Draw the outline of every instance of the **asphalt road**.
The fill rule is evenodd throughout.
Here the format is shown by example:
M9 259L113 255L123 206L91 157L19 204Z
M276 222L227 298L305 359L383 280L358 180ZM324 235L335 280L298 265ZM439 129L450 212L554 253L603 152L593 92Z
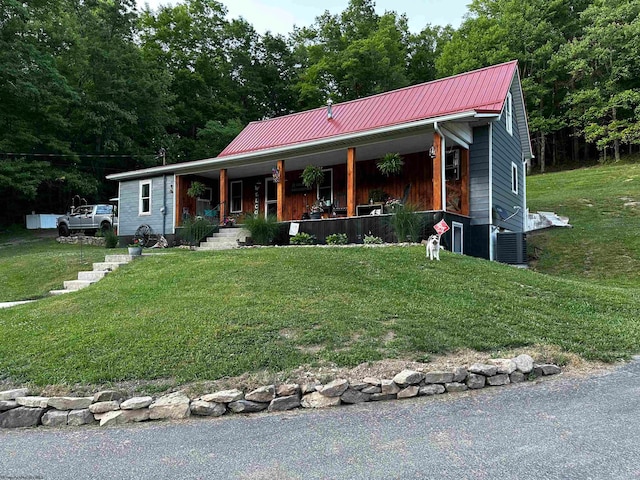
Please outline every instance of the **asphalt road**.
M145 424L111 428L33 429L0 432L0 479L389 479L640 479L640 358L610 373L580 379L561 378L468 393L390 402L381 402L316 411L299 411L282 414L264 414Z

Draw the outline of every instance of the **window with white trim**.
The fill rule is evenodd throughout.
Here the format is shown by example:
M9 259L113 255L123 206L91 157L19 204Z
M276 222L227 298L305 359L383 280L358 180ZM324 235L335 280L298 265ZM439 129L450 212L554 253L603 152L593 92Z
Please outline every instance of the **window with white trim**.
M243 199L242 187L243 181L232 181L230 184L230 213L242 213L242 197Z
M517 195L518 193L518 167L516 163L512 162L511 167L511 180L512 192Z
M333 172L332 168L324 168L323 171L325 175L322 184L317 185L317 195L319 199L323 199L327 201L333 202Z
M139 182L139 215L151 215L152 186L152 180L143 180Z
M512 104L512 96L511 92L508 92L507 97L505 108L506 125L506 129L509 134L513 135L513 127Z

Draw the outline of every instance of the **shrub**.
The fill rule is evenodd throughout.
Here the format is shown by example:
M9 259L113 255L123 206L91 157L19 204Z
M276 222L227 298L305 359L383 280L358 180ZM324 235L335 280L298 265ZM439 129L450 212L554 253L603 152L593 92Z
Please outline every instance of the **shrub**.
M389 218L390 224L396 235L398 242L410 241L415 242L419 242L424 220L417 212L417 208L409 204L404 205L400 205L394 208L394 212Z
M344 233L335 233L337 234L332 234L327 236L325 240L327 244L332 245L344 245L348 243L348 236Z
M108 229L104 232L105 244L105 248L110 249L116 248L118 246L119 240L118 236L117 236L113 230L114 229Z
M325 240L327 244L332 245L344 245L348 243L348 238L346 234L344 233L335 233L337 234L332 234L327 236Z
M365 235L364 240L364 244L382 244L383 240L379 237L369 234L370 235Z
M179 235L182 242L191 245L196 245L217 228L204 218L200 217L194 217L189 216L183 223L183 227Z
M248 215L244 218L243 223L244 227L250 232L251 238L255 244L263 245L267 245L271 244L279 232L280 227L275 216L271 215L265 217L261 215Z
M316 236L303 232L301 232L290 238L290 243L293 245L313 245L316 241Z

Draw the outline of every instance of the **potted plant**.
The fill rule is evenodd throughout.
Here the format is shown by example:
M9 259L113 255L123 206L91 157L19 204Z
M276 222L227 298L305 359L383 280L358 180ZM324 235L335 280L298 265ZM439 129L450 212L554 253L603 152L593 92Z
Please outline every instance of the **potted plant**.
M318 199L314 203L310 208L310 218L313 219L320 219L323 212L324 203L322 200Z
M307 165L303 171L300 177L304 186L310 189L315 185L319 186L324 180L324 172L321 167L313 165ZM316 191L316 200L310 208L310 219L320 219L323 211L324 202L321 202Z
M141 244L139 239L138 238L134 238L131 244L128 245L128 251L129 255L134 256L140 256L142 251L142 244Z
M379 171L384 175L388 177L392 175L398 174L401 170L404 163L401 156L397 153L387 153L383 158L377 161L376 165Z

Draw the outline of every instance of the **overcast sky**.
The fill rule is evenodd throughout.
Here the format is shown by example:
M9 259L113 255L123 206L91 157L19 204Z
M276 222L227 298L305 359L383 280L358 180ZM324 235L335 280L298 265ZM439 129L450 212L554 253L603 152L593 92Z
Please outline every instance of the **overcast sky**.
M316 17L328 10L333 14L342 12L348 4L348 0L218 0L227 7L230 18L244 17L260 34L269 31L286 35L292 31L294 25L301 27L311 25ZM382 14L388 10L407 14L410 30L415 33L420 31L426 24L441 25L451 24L455 29L459 26L471 0L375 0L377 14ZM174 0L136 0L140 8L147 3L153 10L160 5L174 5L181 2Z

